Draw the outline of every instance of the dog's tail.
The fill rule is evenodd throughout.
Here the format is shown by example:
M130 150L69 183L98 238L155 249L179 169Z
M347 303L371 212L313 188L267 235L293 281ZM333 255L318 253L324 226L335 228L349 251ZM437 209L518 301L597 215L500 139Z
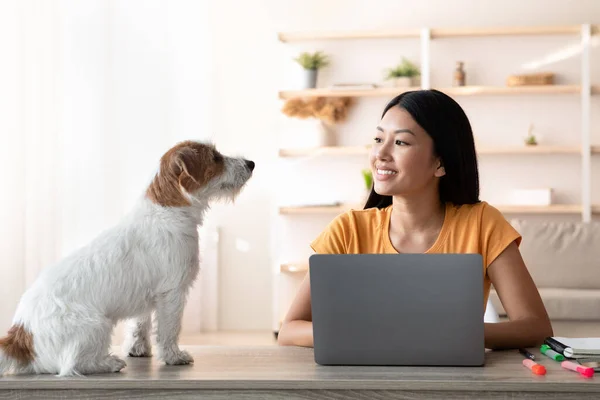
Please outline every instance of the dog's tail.
M28 366L33 361L34 357L33 335L22 325L13 325L9 330L7 336L0 338L0 376L14 369L21 369Z

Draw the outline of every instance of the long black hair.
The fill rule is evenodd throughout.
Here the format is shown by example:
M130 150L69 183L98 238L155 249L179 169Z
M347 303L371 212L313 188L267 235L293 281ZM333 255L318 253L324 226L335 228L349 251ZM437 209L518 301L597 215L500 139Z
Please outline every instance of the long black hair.
M479 203L479 181L478 166L472 129L466 114L457 102L447 95L437 90L417 90L403 93L390 101L383 111L382 118L392 107L397 106L407 111L412 117L428 134L433 140L434 152L441 160L442 165L445 169L445 175L440 178L439 191L439 197L442 204L449 202L458 205ZM392 204L392 196L385 196L377 194L372 186L370 194L364 208L384 208Z

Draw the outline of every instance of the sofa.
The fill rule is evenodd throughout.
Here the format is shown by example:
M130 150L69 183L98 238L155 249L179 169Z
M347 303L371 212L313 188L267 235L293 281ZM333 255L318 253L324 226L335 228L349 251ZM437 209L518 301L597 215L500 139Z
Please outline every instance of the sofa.
M541 221L515 219L510 221L523 237L520 249L526 265L539 291L551 320L600 320L600 222L585 223L581 222ZM500 316L507 315L494 289L490 293L490 301Z

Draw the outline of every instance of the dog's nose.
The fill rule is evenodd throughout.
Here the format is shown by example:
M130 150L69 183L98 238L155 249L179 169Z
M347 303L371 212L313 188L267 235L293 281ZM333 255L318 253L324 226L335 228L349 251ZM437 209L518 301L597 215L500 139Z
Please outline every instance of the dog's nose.
M246 159L246 163L247 167L251 170L249 171L253 171L255 167L255 163L253 161L247 160Z

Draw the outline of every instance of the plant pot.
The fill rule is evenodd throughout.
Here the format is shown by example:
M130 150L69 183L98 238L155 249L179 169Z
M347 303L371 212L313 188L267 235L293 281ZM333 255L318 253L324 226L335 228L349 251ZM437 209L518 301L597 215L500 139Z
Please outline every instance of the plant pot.
M395 77L397 78L393 78L393 83L394 87L411 87L412 85L412 81L413 81L412 77Z
M318 71L317 69L304 69L303 84L304 88L309 89L311 89L316 88L316 84Z

